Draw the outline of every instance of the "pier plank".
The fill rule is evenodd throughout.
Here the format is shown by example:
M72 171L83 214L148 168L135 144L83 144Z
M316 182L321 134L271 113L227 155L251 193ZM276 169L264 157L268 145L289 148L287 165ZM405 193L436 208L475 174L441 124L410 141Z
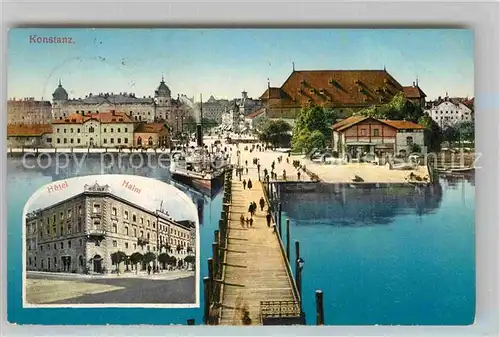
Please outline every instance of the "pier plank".
M290 280L286 270L285 262L279 244L278 239L271 228L267 226L265 215L267 207L263 211L257 210L252 227L242 227L240 221L240 214L249 217L248 208L250 202L254 201L258 204L260 198L264 196L264 191L255 174L252 178L253 186L252 190L244 189L242 183L239 179L233 179L232 190L232 204L230 208L229 235L228 248L224 281L222 311L220 325L242 325L243 309L248 309L253 326L260 324L260 301L293 301L294 297ZM249 175L245 175L247 180Z

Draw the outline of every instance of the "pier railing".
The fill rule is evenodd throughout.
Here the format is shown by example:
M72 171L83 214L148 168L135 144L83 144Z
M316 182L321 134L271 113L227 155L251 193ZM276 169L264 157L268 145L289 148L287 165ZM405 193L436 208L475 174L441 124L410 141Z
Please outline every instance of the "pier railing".
M224 189L223 204L221 213L221 217L219 221L219 229L214 231L214 240L212 244L212 258L208 259L208 276L203 279L204 286L204 320L205 324L218 325L221 317L222 310L223 292L227 254L228 230L230 215L231 192L232 182L232 170L228 170L225 174L224 183Z
M281 225L281 207L277 199L279 195L278 183L265 182L261 182L267 204L269 205L271 211L272 221L274 225L274 233L279 243L281 253L293 294L294 301L262 301L260 307L261 320L264 321L272 319L281 319L286 318L295 319L296 323L303 324L303 317L301 309L301 296L298 289L297 283L294 277L290 263L290 251L289 247L290 243L289 235L287 235L287 247L286 251L282 240Z

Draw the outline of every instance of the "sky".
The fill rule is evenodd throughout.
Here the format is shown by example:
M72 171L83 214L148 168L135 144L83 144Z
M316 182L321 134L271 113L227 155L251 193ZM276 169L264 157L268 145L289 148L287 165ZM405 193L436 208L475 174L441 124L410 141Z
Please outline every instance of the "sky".
M182 93L205 101L211 96L230 99L240 96L244 89L250 97L257 98L266 90L269 79L271 86L280 87L292 72L292 62L297 70L381 69L385 68L401 85L411 85L418 78L419 85L431 100L446 94L457 97L474 96L474 56L473 31L466 29L177 29L69 29L65 28L51 29L16 28L9 31L8 56L8 98L32 97L50 100L60 78L71 98L84 97L88 93L110 92L132 92L139 96L152 96L163 76L174 97ZM33 43L39 37L70 37L73 43L65 44Z
M154 212L159 209L162 199L163 203L162 206L174 220L190 220L199 223L197 208L185 193L170 185L151 178L129 175L91 175L62 180L54 182L40 188L30 199L26 204L25 208L26 214L37 209L42 209L83 192L85 184L94 185L96 182L101 185L109 184L111 193ZM58 185L65 182L69 183L67 188L49 192L48 188L54 185ZM124 179L141 190L139 194L123 186Z

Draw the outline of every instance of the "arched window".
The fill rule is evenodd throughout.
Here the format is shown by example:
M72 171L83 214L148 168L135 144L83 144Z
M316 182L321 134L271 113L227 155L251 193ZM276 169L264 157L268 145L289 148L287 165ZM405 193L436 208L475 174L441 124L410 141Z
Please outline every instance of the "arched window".
M95 127L91 126L90 125L88 133L89 132L90 133L94 133L94 128Z

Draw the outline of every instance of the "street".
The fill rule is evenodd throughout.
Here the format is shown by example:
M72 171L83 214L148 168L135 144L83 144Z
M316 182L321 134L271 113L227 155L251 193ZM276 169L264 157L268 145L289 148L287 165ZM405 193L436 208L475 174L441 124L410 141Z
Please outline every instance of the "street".
M149 278L143 277L135 278L131 277L101 278L89 278L49 275L30 275L26 281L26 301L30 304L97 304L101 305L112 304L192 304L196 303L196 296L195 291L196 287L194 273L188 276L184 275L179 278Z

